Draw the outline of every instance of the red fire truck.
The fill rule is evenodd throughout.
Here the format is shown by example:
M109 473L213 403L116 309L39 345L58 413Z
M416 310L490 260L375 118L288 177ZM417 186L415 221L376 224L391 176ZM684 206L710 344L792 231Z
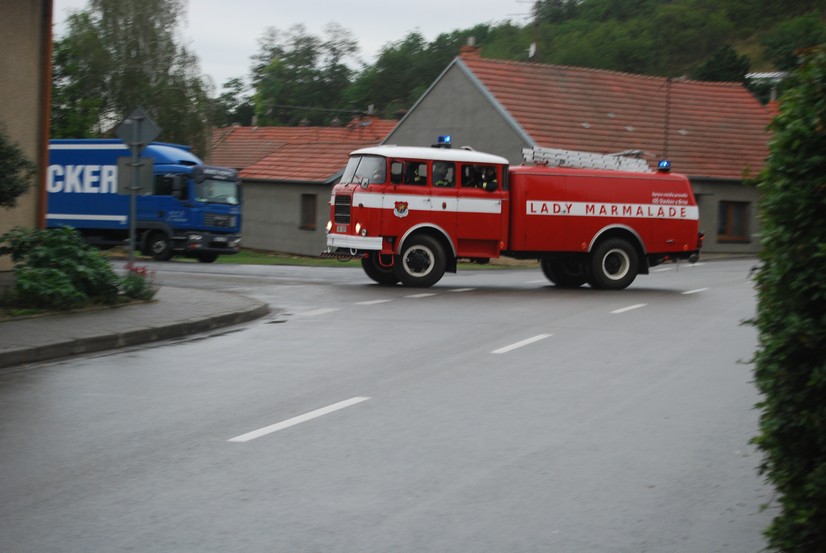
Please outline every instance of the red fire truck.
M366 275L380 284L428 287L439 281L445 272L456 272L458 260L482 263L501 256L538 260L545 276L559 287L579 287L587 282L593 288L619 290L631 285L636 276L663 262L684 259L696 262L702 243L696 202L687 177L670 173L666 162L654 173L643 160L622 156L537 148L522 151L529 164L509 167L508 159L468 149L379 146L353 151L340 182L333 188L325 257L360 258Z

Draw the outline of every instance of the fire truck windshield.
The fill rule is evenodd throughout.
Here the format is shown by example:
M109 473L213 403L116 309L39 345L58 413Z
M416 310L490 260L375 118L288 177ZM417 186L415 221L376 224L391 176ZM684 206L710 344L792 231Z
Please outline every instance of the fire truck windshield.
M386 178L386 162L385 157L365 155L363 156L351 156L346 167L341 179L340 184L360 183L366 178L369 184L384 183Z

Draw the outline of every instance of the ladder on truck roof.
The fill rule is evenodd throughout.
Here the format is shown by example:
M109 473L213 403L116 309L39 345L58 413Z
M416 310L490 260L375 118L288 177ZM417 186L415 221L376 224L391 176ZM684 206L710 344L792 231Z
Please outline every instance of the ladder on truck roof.
M589 152L539 147L523 148L522 153L526 162L542 165L557 167L613 170L635 172L652 172L646 161L642 159L627 157L625 152L614 154L598 154Z

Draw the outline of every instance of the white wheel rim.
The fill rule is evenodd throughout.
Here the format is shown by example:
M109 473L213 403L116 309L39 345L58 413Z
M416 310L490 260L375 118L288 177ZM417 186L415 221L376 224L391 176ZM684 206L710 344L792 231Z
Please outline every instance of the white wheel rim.
M609 279L613 281L617 281L623 279L628 273L631 267L630 259L627 253L623 249L615 248L608 251L603 258L602 263L603 274ZM616 271L611 271L607 265L612 264L616 261L619 261L619 265Z
M406 250L402 260L405 270L409 275L420 278L426 276L431 273L435 264L435 255L431 249L422 245L416 245ZM408 259L414 252L427 258L427 265L424 271L417 271L408 263Z

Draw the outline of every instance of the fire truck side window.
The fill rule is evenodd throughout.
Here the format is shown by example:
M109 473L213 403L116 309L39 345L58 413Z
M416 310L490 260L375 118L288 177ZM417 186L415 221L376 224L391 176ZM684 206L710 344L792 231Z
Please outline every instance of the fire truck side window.
M451 188L455 186L455 166L454 162L436 161L433 164L433 186L440 187L446 187Z
M424 162L407 162L404 180L404 184L417 185L425 186L427 182L427 164Z
M495 190L499 188L495 166L479 165L464 165L462 168L462 188L481 188L490 191Z
M404 171L404 163L400 161L391 161L391 184L401 184L403 179Z

